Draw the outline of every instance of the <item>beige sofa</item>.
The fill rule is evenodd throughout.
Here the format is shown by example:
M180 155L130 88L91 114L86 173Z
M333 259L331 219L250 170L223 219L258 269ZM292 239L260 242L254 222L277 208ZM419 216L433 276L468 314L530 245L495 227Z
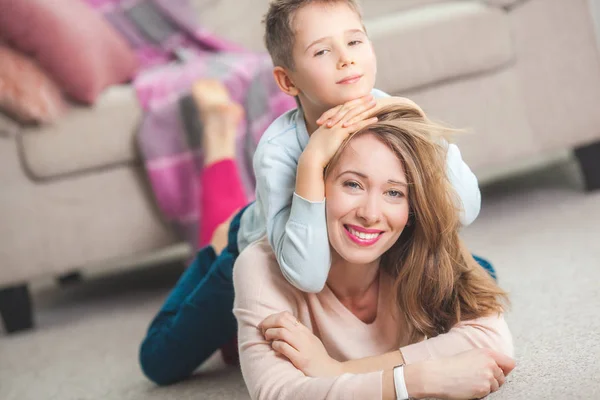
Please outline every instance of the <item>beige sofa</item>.
M432 116L456 126L469 128L473 132L458 139L464 158L476 172L489 168L504 166L557 150L577 148L590 189L600 187L600 59L593 29L590 7L587 0L364 0L366 23L378 54L379 68L378 87L392 94L408 96L415 100ZM31 327L32 318L27 286L33 279L44 276L58 276L92 266L145 255L177 244L178 240L157 212L145 181L134 139L141 113L130 86L118 86L105 91L95 107L77 107L56 125L38 128L24 127L6 118L0 119L0 309L8 332ZM268 1L195 0L200 20L220 34L255 49L262 49L262 28L260 20Z

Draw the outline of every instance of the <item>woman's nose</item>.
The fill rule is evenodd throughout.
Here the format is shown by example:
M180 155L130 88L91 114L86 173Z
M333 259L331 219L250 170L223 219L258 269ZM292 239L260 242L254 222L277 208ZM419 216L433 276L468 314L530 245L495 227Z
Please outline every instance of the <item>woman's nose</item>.
M364 221L368 225L372 225L380 221L381 217L381 208L377 199L373 196L367 196L364 200L363 204L357 209L357 216Z

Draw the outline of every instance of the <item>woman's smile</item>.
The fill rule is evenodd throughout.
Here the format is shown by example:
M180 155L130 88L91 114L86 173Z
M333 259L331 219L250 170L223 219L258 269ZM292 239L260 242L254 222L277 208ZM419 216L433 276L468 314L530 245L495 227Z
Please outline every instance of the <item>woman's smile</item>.
M355 243L361 246L370 246L375 244L379 240L381 236L384 232L380 230L376 230L363 228L355 225L344 224L344 230L349 238Z

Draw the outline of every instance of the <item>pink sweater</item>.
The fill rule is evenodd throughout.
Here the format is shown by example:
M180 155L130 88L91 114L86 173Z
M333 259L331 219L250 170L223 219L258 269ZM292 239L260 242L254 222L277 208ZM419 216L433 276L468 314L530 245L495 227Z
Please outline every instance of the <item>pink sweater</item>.
M241 366L245 381L252 399L276 400L364 399L382 399L382 372L355 375L349 374L331 378L315 378L306 376L284 357L275 354L256 326L269 315L288 310L321 339L330 356L340 361L383 354L400 348L407 364L456 354L474 348L485 347L494 349L512 356L513 348L511 335L502 316L487 317L459 323L447 333L418 343L407 345L407 340L402 337L403 327L391 299L392 279L380 273L380 289L377 316L373 323L365 324L347 309L327 286L319 294L310 294L299 291L286 281L281 273L272 250L265 239L249 246L238 258L234 270L235 301L234 312L238 322L238 334Z

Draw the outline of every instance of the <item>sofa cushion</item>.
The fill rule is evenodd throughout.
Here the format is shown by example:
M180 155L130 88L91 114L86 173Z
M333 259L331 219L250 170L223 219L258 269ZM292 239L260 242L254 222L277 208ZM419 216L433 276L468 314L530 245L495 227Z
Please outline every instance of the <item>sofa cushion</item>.
M117 33L103 19L80 0L0 0L0 39L6 41L21 51L34 57L61 87L66 92L76 100L87 103L93 103L101 91L110 85L124 83L133 77L137 67L137 61L134 53Z
M360 3L362 7L364 19L368 19L383 16L402 11L424 7L437 3L448 2L453 0L362 0Z
M367 20L366 24L375 48L378 60L378 76L377 87L391 94L401 94L403 91L465 76L483 73L500 68L514 61L514 51L511 39L510 22L504 10L476 1L450 1L414 9L399 13Z
M264 28L262 21L268 9L269 0L254 0L250 1L228 0L189 0L196 11L198 22L220 36L238 43L252 50L266 50L263 42ZM364 0L360 1L365 19L379 16L437 3L447 2L453 0Z
M135 133L141 117L141 111L131 86L114 86L102 93L95 105L90 107L75 106L55 124L46 126L25 128L19 137L24 166L35 179L43 180L94 169L110 167L116 164L131 162L137 160L135 140Z

